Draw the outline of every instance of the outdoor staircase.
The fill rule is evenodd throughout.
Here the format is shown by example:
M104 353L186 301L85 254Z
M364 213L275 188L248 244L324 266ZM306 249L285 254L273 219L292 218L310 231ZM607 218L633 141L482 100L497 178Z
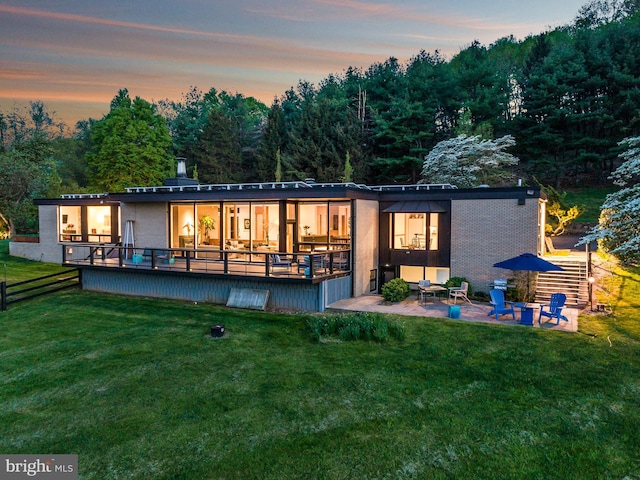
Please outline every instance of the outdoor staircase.
M552 293L558 292L565 293L567 297L566 304L568 306L582 308L587 304L589 299L588 292L588 267L586 255L572 255L565 257L560 256L546 257L545 259L557 265L562 267L564 271L539 272L536 289L536 302L541 303L548 302Z

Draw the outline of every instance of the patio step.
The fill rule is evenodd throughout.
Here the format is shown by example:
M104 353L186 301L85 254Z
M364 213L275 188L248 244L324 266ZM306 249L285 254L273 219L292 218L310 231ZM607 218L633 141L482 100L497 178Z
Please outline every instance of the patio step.
M548 302L552 293L559 292L567 294L566 306L583 307L588 304L588 267L586 258L569 258L555 257L549 260L553 263L562 267L565 271L543 272L538 273L538 279L536 289L536 302L543 303Z

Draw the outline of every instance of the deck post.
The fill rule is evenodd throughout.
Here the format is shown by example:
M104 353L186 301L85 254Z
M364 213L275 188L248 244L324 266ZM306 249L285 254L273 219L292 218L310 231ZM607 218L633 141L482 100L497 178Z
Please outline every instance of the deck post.
M0 311L6 311L7 307L7 303L6 296L7 288L6 283L7 282L4 281L0 282Z

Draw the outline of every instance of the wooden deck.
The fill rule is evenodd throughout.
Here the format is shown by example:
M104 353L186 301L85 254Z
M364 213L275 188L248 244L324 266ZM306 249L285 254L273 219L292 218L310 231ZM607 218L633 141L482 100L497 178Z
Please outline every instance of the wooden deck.
M280 254L290 260L290 265L272 264L271 252L221 251L221 258L197 258L198 252L181 249L149 249L112 246L80 245L76 243L65 246L63 263L69 266L166 272L233 276L302 279L311 279L330 278L350 273L349 250L310 255L315 259L309 269L309 262L304 263L308 253Z

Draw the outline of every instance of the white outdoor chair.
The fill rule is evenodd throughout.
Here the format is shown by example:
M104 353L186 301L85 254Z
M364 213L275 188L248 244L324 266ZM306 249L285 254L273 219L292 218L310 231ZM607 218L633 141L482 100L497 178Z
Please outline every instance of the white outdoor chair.
M449 287L449 298L453 297L454 301L454 306L457 302L457 299L460 298L463 300L465 300L471 304L472 303L467 296L469 284L463 281L460 287Z

